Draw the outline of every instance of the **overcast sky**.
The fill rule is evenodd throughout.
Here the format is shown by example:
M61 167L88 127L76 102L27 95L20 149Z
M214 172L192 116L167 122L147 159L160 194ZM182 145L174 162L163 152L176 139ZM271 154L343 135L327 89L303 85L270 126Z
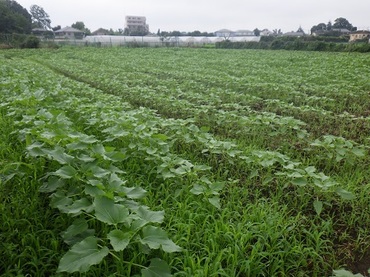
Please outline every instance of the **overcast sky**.
M126 15L135 15L146 16L151 31L156 33L158 29L165 31L192 31L197 30L211 32L225 28L233 30L246 29L253 30L257 28L262 29L267 28L271 30L280 28L284 32L295 31L301 26L308 33L312 26L322 22L334 21L337 17L343 17L359 29L370 29L370 0L353 0L349 1L327 0L257 0L253 1L239 0L190 0L186 1L164 0L134 0L128 1L118 0L15 0L29 10L30 6L34 4L41 6L49 15L53 26L61 25L63 27L72 25L75 21L83 21L86 27L93 31L101 27L107 29L112 28L116 30L124 27L124 19Z

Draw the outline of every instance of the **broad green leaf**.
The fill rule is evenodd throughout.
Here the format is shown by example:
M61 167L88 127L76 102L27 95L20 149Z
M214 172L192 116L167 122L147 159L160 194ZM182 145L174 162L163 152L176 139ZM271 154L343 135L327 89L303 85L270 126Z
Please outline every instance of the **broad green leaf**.
M129 232L124 232L120 230L112 230L107 236L107 237L110 241L111 244L115 251L121 251L125 249L128 245L130 242L132 234Z
M97 178L102 178L112 173L110 171L100 167L96 165L90 165L88 168L91 173L92 171L93 176L95 176Z
M114 152L109 152L104 155L104 158L108 160L110 160L114 162L117 162L124 161L127 157L124 153L116 151L112 151Z
M164 211L151 211L147 208L145 208L141 206L136 212L139 217L147 222L156 223L162 223L164 219Z
M194 168L195 171L208 171L212 169L210 166L202 165L195 165Z
M73 202L74 201L65 194L65 193L60 190L59 191L57 190L56 192L51 195L51 199L50 206L53 208L57 208L61 210L63 210L65 206L68 206L72 204Z
M62 237L65 243L69 245L73 245L81 241L90 236L93 236L95 232L96 231L92 229L88 229L88 225L86 220L82 218L78 219L76 219L68 229L64 232L62 232Z
M91 184L86 184L85 186L85 190L84 190L86 194L94 197L101 196L105 195L105 191L102 189L96 186L90 185Z
M148 148L147 147L146 152L148 155L152 155L156 153L157 151L157 149L155 148Z
M315 200L313 204L316 214L319 215L321 214L323 208L323 204L322 201L316 200Z
M170 268L166 262L157 258L151 260L151 263L149 267L145 269L142 269L141 274L142 272L142 277L171 277L172 275L170 271Z
M352 200L356 198L354 194L348 191L341 188L338 188L334 191L342 198L346 200Z
M147 191L139 187L131 187L133 188L126 187L122 187L122 191L125 193L128 198L133 199L140 199L144 197L147 193Z
M64 179L69 179L75 176L77 173L76 169L69 165L65 166L64 166L55 172L54 175L58 176Z
M75 142L73 142L69 144L66 145L67 148L71 150L84 150L88 148L86 144L79 141Z
M68 228L65 232L62 233L62 237L65 239L66 238L72 237L85 231L88 229L88 225L86 220L82 218L78 219L76 219Z
M58 189L64 186L65 184L64 180L56 177L54 176L52 176L48 178L48 181L43 184L39 189L39 191L45 193L49 193L53 192Z
M336 274L332 277L364 277L363 275L359 273L355 274L352 273L352 272L342 269L338 270L333 270L333 273Z
M210 189L212 193L217 193L221 190L223 189L225 184L222 182L215 182L210 185L209 186Z
M44 152L50 156L51 158L55 160L61 164L69 164L73 161L74 157L65 153L65 149L57 146L55 149L51 150L45 150Z
M194 184L193 188L189 191L193 194L198 195L203 194L206 190L207 189L203 186L198 184Z
M83 143L90 144L92 144L98 141L94 136L90 136L84 135L83 136L79 138L79 141Z
M358 148L354 148L350 151L352 151L352 153L359 157L363 157L365 154L366 153L364 149Z
M135 132L139 132L143 131L146 127L146 125L144 124L140 125L139 125L135 128Z
M106 197L99 197L95 199L94 203L95 211L95 215L97 219L103 222L111 225L115 225L119 223L123 223L128 221L129 219L129 211L125 206L117 204L115 204L114 200L111 199Z
M172 169L169 170L177 175L183 175L188 174L186 173L190 171L189 170L188 168L183 166L180 166L175 169L172 168Z
M95 144L97 145L93 145L92 149L94 153L100 154L101 155L105 154L106 151L105 150L104 146L101 144Z
M44 156L45 154L44 149L43 148L44 144L39 142L35 142L32 144L27 146L28 153L33 157Z
M83 210L89 213L90 212L92 211L92 204L87 198L83 198L73 202L73 204L64 208L63 210L65 213L74 214L78 214Z
M220 198L216 196L215 197L209 198L208 199L209 202L214 206L219 209L221 209L220 200Z
M252 178L259 176L259 174L258 170L253 170L249 176L250 179L254 179Z
M294 185L301 186L303 186L307 185L307 179L303 177L299 177L301 178L295 178L290 182Z
M165 171L161 172L162 176L164 180L166 179L175 177L176 175L167 170L163 170Z
M310 167L306 167L305 170L308 174L316 172L316 168L313 166L308 166Z
M109 178L109 187L115 190L115 191L119 191L122 190L122 185L126 182L122 180L117 174L113 173L112 173Z
M96 160L96 159L84 154L82 154L78 157L77 157L80 161L88 163L90 163Z
M64 255L60 261L59 266L57 272L66 272L71 273L76 272L80 272L82 273L87 272L92 265L99 264L103 259L103 258L109 254L109 248L105 247L99 249L97 242L98 242L97 238L93 237L89 237L76 244Z
M177 252L182 250L181 247L177 246L173 241L169 239L165 231L158 227L151 226L147 226L142 229L143 235L141 241L142 243L147 245L152 249L158 249L162 246L163 251L171 253L173 252Z

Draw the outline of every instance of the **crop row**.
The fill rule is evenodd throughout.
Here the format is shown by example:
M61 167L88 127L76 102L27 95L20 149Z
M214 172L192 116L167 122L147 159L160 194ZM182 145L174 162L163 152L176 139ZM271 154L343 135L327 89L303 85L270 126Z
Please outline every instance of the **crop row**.
M17 137L26 150L24 163L37 168L36 180L40 180L40 190L49 194L51 207L71 216L74 220L61 235L70 248L60 260L59 271L85 271L105 258L107 263L116 260L117 270L131 275L141 271L144 276L169 274L170 267L179 274L209 276L210 272L232 276L301 272L300 268L313 268L316 273L323 267L331 245L326 238L333 234L330 226L335 225L330 216L347 207L355 210L354 216L366 199L358 199L358 205L353 205L354 195L343 188L344 181L357 182L349 179L366 167L367 151L365 146L344 138L327 134L316 139L304 129L308 124L292 117L250 108L247 104L253 102L235 102L221 98L222 88L214 94L176 90L175 79L171 78L162 84L143 75L121 73L128 63L107 65L97 51L96 56L77 57L73 54L64 54L52 60L54 64L37 57L38 63L25 59L5 60L1 67L1 111L3 116L14 122ZM16 163L0 173L7 184L18 178L31 178L34 174L21 163ZM204 218L204 231L209 221L215 224L208 235L196 228L195 218ZM297 155L287 150L291 144L304 144L307 148ZM178 211L165 205L167 201L187 213L188 219L175 217ZM180 77L186 77L207 72L195 68ZM164 74L169 68L156 69L151 65L152 70ZM247 98L259 103L259 96L248 95ZM208 245L205 239L218 240L216 244ZM236 91L230 90L228 94L240 99ZM354 226L363 219L362 215L354 220ZM327 222L318 223L320 217L327 218ZM238 191L240 198L233 196L232 191ZM338 194L344 201L333 196L332 192ZM191 214L191 209L204 212ZM277 100L277 106L283 104L284 100ZM139 106L154 107L157 111ZM341 225L345 218L337 218ZM155 200L154 194L163 197ZM274 202L284 203L284 208ZM363 193L355 189L357 196ZM167 231L176 243L169 239ZM208 81L214 79L207 74Z

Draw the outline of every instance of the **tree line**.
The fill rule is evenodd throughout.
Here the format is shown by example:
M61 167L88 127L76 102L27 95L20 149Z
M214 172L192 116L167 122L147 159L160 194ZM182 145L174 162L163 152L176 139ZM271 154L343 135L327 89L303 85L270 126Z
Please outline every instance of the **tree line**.
M14 0L0 0L0 33L7 34L11 34L15 33L20 34L30 34L34 28L41 29L52 32L61 29L60 25L53 27L51 25L51 19L45 10L41 7L37 5L32 5L29 12ZM346 18L340 17L335 20L332 24L330 20L328 23L319 23L311 28L311 34L316 34L324 36L339 36L343 34L340 30L356 31L358 27L354 27ZM157 35L163 37L193 36L194 37L200 36L209 37L214 36L214 32L202 32L197 30L192 32L168 31L162 31L158 28ZM140 30L136 31L140 33L130 32L126 29L120 29L116 31L110 29L108 33L111 35L146 35L150 33L144 29L145 33ZM80 21L77 21L70 26L82 31L87 35L91 35L90 29L85 26L84 22ZM276 29L270 34L273 36L279 36L283 34L280 29ZM261 31L256 27L253 32L257 36L259 36Z

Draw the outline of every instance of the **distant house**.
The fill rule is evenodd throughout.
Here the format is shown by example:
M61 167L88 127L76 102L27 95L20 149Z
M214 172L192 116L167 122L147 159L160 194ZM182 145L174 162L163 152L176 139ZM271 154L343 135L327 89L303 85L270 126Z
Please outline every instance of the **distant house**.
M305 33L303 32L286 32L288 33L284 33L283 36L296 37L300 37L305 36Z
M41 28L35 28L33 29L32 29L31 33L36 36L42 39L49 39L54 37L54 34L52 30L48 30Z
M68 26L66 27L61 29L57 31L55 31L55 38L58 39L83 39L84 35L84 32L80 30Z
M331 31L340 33L342 35L347 35L351 33L351 31L347 29L343 28L332 28Z
M253 31L247 30L238 30L234 32L234 36L253 36L255 35Z
M327 34L329 32L325 30L316 30L311 33L313 37L314 36L323 36Z
M99 29L93 32L92 31L92 35L99 35L97 36L102 35L110 35L110 31L106 29L102 28L99 28Z
M350 33L350 40L348 41L352 42L354 41L361 40L370 39L370 31L362 30L358 31L357 31Z
M234 32L228 29L222 29L215 32L215 34L216 37L221 37L228 38L232 36L233 36Z

